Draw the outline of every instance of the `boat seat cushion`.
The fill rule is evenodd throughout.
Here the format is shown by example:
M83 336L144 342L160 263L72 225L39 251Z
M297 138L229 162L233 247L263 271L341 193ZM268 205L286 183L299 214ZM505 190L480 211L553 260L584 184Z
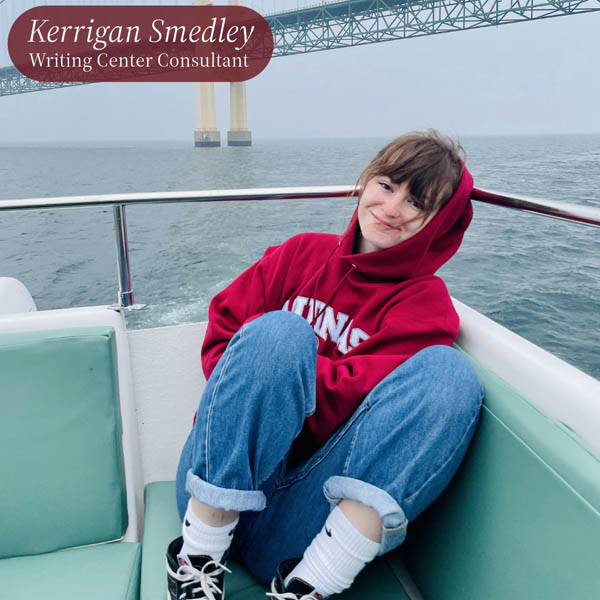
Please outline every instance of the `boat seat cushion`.
M142 562L142 574L140 600L164 600L167 592L166 579L165 554L169 542L181 535L181 526L175 500L175 481L150 483L145 490L145 517ZM351 589L336 597L342 600L356 600L370 598L381 600L409 600L395 574L398 566L386 556L377 559L366 568L355 581ZM243 565L234 560L227 564L233 573L226 573L226 594L228 600L265 600L266 588L259 584Z
M0 559L0 597L15 600L29 600L38 598L48 600L137 600L139 592L139 579L141 555L141 545L137 543L111 543L91 547L63 550L40 555Z
M90 327L0 334L0 470L2 477L0 488L0 558L46 553L65 548L82 546L119 539L124 535L128 522L121 441L121 425L116 364L115 333L113 327Z
M491 371L474 362L485 390L485 399L478 430L466 458L453 481L440 499L410 527L404 550L411 573L424 597L439 600L502 600L508 598L526 598L596 600L600 599L600 460L570 429L544 414Z

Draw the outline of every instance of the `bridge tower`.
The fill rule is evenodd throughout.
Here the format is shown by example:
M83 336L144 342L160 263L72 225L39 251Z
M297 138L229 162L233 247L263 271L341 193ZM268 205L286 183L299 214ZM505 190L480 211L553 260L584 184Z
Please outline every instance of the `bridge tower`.
M194 132L194 147L211 147L220 146L220 132L217 128L216 123L216 112L214 82L198 82L198 127ZM211 0L193 0L193 5L204 5L211 4Z
M198 127L194 132L194 147L200 147L221 146L220 133L216 125L216 110L214 82L198 82ZM251 132L248 128L247 117L246 90L245 82L230 82L230 129L227 135L228 146L250 146L252 138ZM193 0L193 5L205 5L212 4L212 0ZM229 0L229 5L242 5L242 0Z
M247 117L246 92L245 82L230 82L230 129L227 134L228 146L250 146L252 138L251 132L248 128ZM242 5L242 0L229 0L229 5Z

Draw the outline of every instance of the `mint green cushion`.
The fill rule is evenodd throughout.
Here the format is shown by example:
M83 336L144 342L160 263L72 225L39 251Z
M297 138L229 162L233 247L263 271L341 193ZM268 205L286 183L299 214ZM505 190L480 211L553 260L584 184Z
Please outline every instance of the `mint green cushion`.
M115 332L109 326L4 334L0 335L0 468L2 475L0 489L0 558L43 553L63 548L86 545L121 538L127 527L126 501L121 444L121 430L116 363Z
M181 525L176 507L174 482L157 482L147 485L145 491L145 516L142 563L142 576L140 600L164 600L166 596L166 578L165 555L169 542L181 535ZM367 598L375 598L383 600L409 600L394 573L394 566L384 557L376 560L361 573L349 590L335 598L342 600L363 600ZM265 600L265 588L257 582L243 565L235 561L229 561L228 566L233 573L226 573L225 583L227 600Z
M65 550L34 556L11 558L0 560L0 597L12 600L31 600L35 599L56 600L137 600L139 593L139 568L141 556L140 543L112 543L91 547Z
M411 571L425 597L440 600L560 599L595 600L600 599L600 461L565 427L544 415L489 370L475 364L485 389L485 401L480 425L466 459L456 477L441 498L410 527L404 550Z

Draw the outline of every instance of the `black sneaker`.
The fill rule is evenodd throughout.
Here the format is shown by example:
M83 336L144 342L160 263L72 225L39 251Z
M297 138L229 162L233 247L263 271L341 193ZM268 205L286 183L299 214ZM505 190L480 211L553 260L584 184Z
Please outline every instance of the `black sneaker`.
M322 596L314 591L313 587L303 580L299 578L292 578L286 588L285 583L286 578L300 561L300 558L293 558L283 562L277 567L275 576L272 581L271 586L271 592L267 592L266 595L274 600L323 600Z
M190 556L191 565L179 563L177 556L181 550L184 538L180 537L170 543L167 552L168 600L224 600L224 571L231 572L225 565L227 560L228 550L224 555L219 563L208 556Z

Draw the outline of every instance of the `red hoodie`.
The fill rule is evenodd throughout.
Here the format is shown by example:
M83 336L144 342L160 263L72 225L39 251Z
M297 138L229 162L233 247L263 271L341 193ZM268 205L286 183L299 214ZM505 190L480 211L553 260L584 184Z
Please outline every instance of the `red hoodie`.
M294 236L279 246L269 247L262 258L213 298L209 308L209 323L202 350L202 364L207 380L230 340L243 324L267 312L275 310L291 310L303 316L313 327L318 338L316 386L316 412L306 420L304 429L297 441L302 447L300 454L308 456L327 441L336 429L348 419L373 387L400 364L425 347L438 344L452 345L458 334L459 320L443 280L433 275L458 249L472 217L470 197L474 181L465 167L457 190L451 199L419 233L391 248L369 253L352 253L359 227L356 211L343 237L330 234L305 233Z

